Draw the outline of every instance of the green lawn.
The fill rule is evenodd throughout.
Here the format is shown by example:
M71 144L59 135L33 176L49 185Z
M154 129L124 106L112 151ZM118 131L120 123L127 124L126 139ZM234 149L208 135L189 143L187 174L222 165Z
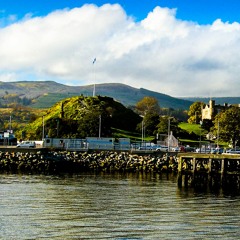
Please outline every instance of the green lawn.
M116 138L121 138L126 137L124 138L129 138L132 140L138 141L142 139L142 137L141 133L131 132L118 129L112 128L113 132L113 136ZM179 127L189 132L189 133L193 132L197 135L199 136L207 133L206 132L206 131L200 128L200 125L198 124L180 123ZM182 141L196 144L199 141L189 140L187 139L183 140L182 138ZM145 141L152 141L154 138L154 136L146 136Z
M203 134L206 134L207 133L206 130L202 129L200 126L200 124L191 124L183 122L179 124L179 127L184 130L185 130L190 133L192 132L199 136Z
M142 139L142 135L141 133L131 132L119 129L113 128L112 129L113 133L113 137L118 138L129 138L133 141L141 141ZM152 141L154 138L154 136L147 136L143 139L146 141Z
M193 132L200 137L201 134L201 140L202 144L207 143L209 143L209 140L206 140L204 136L206 136L207 132L206 130L200 128L200 124L191 124L183 122L184 123L180 123L179 126L180 128L189 132L189 133ZM198 141L194 141L186 139L179 139L186 144L193 145L195 144L196 145L200 142ZM220 140L219 144L220 146L224 146L225 147L229 145L225 142L221 142Z
M184 145L188 145L192 146L197 147L200 145L200 134L201 136L201 144L209 144L209 139L208 141L205 137L207 133L207 131L203 129L200 128L200 124L191 124L183 122L184 123L180 123L179 126L181 129L185 130L190 133L192 132L196 134L198 137L198 139L197 140L185 139L179 139L180 143ZM113 133L113 137L118 138L129 138L133 141L140 141L142 140L142 136L141 133L126 131L118 129L112 128ZM154 138L154 136L146 136L145 141L152 141ZM226 143L221 143L223 142L219 143L222 146L226 145Z

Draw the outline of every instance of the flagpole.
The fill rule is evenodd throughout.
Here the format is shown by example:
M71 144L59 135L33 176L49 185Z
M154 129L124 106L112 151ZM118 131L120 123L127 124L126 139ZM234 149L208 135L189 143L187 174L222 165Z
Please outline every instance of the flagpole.
M96 61L96 56L93 61L93 67L94 79L93 92L93 97L95 97L95 84L96 80L95 71L95 66L94 68Z
M93 98L95 95L95 85L94 83L93 90Z

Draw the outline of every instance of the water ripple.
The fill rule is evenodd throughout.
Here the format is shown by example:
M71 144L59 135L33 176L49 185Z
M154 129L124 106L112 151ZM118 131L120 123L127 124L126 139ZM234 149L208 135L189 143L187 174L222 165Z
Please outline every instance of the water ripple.
M178 189L175 177L152 175L144 176L135 174L119 175L83 175L72 176L32 176L10 175L0 175L1 199L0 206L1 210L0 225L0 239L103 239L211 239L238 239L240 233L239 226L240 217L239 213L240 201L239 197L228 197L221 193L217 194L207 193L197 193L192 190Z

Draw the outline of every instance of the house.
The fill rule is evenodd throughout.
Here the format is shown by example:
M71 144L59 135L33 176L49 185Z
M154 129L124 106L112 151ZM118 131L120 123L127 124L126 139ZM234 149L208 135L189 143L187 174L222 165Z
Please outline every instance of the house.
M165 145L171 147L177 147L179 143L178 139L173 136L172 131L169 136L166 137L165 141Z
M168 134L170 135L166 134L161 134L159 135L160 139L160 140L157 141L158 146L159 145L162 145L172 147L176 147L180 144L179 143L178 139L173 136L172 131Z

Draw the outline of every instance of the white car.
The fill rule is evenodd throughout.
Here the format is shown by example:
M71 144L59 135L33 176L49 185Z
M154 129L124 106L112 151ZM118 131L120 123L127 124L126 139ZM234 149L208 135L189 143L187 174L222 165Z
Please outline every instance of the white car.
M24 142L20 142L17 146L17 148L35 148L36 146L35 142L33 141L22 141Z
M202 149L198 148L196 150L197 153L211 153L211 149L209 148L200 148Z
M238 149L239 150L232 149L230 149L226 151L226 153L231 154L240 154L240 150Z
M168 152L168 147L166 146L157 146L155 150L157 151L164 152Z
M141 146L137 149L142 150L153 150L153 147L151 146Z

